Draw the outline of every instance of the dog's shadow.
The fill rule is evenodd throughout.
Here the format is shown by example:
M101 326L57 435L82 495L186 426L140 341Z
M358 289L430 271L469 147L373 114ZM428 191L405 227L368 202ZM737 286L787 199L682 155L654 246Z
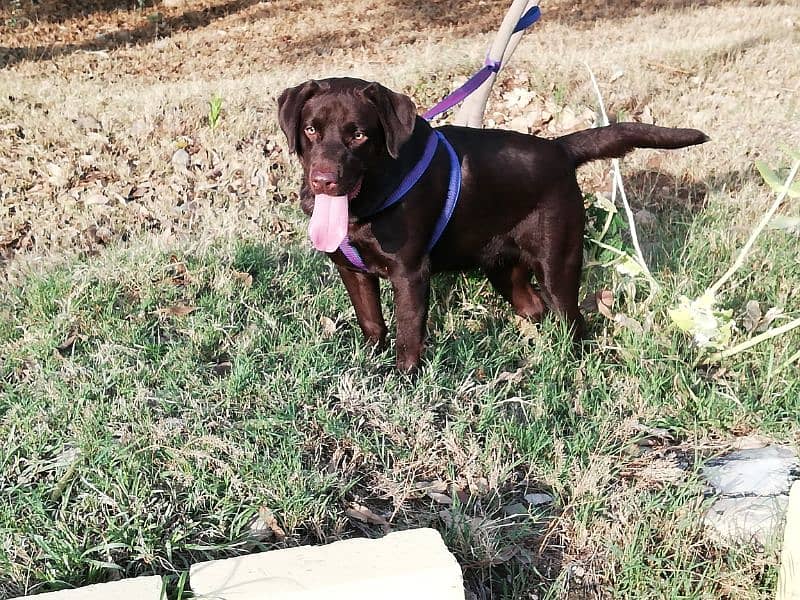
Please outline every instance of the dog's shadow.
M707 207L710 197L719 190L738 189L748 175L738 171L732 171L704 180L697 180L685 177L681 178L656 170L643 169L623 175L626 194L634 214L638 237L646 263L653 273L680 273L686 270L686 250L696 229L695 222ZM582 291L600 289L604 281L603 269L591 268L584 275ZM626 222L624 226L623 239L627 247L632 248L630 232ZM619 204L620 217L624 220L623 209Z

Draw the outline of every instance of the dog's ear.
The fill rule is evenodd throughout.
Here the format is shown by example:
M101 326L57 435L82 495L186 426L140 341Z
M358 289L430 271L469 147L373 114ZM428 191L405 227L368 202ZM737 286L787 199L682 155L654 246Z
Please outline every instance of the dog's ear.
M321 88L316 81L311 80L297 86L285 89L280 95L278 99L278 114L279 124L287 139L290 154L296 152L298 148L299 133L298 129L300 116L303 105Z
M410 138L414 128L416 117L416 108L412 100L407 96L392 91L377 83L371 83L361 91L363 96L375 105L385 136L387 149L392 158L397 158L401 146Z

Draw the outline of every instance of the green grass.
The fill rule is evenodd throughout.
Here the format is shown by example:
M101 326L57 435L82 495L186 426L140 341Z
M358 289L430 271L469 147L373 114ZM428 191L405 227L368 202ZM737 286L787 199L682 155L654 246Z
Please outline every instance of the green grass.
M354 535L381 535L381 528L350 519L344 512L353 501L389 518L396 529L424 525L438 528L463 565L468 586L482 597L517 598L532 590L549 599L594 592L617 597L763 597L774 587L775 553L728 552L706 539L699 524L703 496L691 470L677 482L643 476L647 466L676 452L699 460L712 442L751 430L786 441L797 437L800 384L793 369L775 370L800 340L792 334L729 362L724 370L693 367L694 353L663 316L672 293L696 293L731 254L724 233L713 228L726 211L712 205L688 224L688 244L679 266L662 265L659 279L678 282L655 302L652 327L645 336L617 330L600 315L589 316L592 342L576 357L561 323L550 320L532 332L519 330L506 306L479 276L449 275L435 280L425 369L413 380L393 370L393 349L381 354L362 347L353 311L332 267L323 257L304 248L247 240L169 254L136 244L31 274L21 285L3 288L0 327L0 435L7 441L0 450L0 595L11 595L152 573L169 575L172 589L192 562L282 546L326 542ZM730 295L734 308L754 297L789 308L798 270L790 237L772 232L755 260L764 270ZM670 428L679 443L643 455L635 449L635 423ZM273 510L287 539L254 539L249 528L261 505ZM545 490L557 498L553 507L508 515L526 493ZM418 487L432 481L442 481L454 504L439 504ZM594 269L587 276L593 286L609 273ZM167 308L194 307L189 314L171 315ZM323 316L333 321L335 332L326 331Z

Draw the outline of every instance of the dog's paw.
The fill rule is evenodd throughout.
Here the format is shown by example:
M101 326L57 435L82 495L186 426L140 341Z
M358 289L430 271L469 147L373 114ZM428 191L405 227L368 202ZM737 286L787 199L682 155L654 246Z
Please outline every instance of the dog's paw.
M419 372L420 366L420 359L411 357L402 357L398 356L396 363L396 367L399 372L408 375L413 375Z

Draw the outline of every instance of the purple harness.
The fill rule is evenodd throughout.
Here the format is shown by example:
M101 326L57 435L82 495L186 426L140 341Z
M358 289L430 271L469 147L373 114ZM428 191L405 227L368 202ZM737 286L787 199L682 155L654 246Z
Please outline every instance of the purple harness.
M427 170L440 143L444 146L450 158L450 174L447 197L444 208L437 222L431 239L425 251L430 252L439 240L449 222L458 200L461 186L461 165L458 157L452 146L442 133L434 130L428 138L422 157L414 167L404 178L396 190L376 209L366 216L372 216L386 209L400 201L413 187ZM366 265L356 248L350 242L346 236L338 248L355 268L362 271L367 271Z
M461 186L461 167L459 159L454 149L441 132L435 130L429 137L421 159L402 181L399 186L381 206L367 216L371 216L395 204L417 183L429 166L440 143L444 146L450 157L450 176L445 207L436 224L432 238L427 247L427 252L431 251L441 237L451 217L457 202ZM424 119L429 120L460 102L484 83L492 74L499 71L501 63L487 58L483 67L464 84L422 115ZM338 248L351 264L358 270L367 271L366 265L356 248L350 242L346 236ZM514 33L525 29L540 19L541 13L538 6L533 6L523 15L515 26Z

